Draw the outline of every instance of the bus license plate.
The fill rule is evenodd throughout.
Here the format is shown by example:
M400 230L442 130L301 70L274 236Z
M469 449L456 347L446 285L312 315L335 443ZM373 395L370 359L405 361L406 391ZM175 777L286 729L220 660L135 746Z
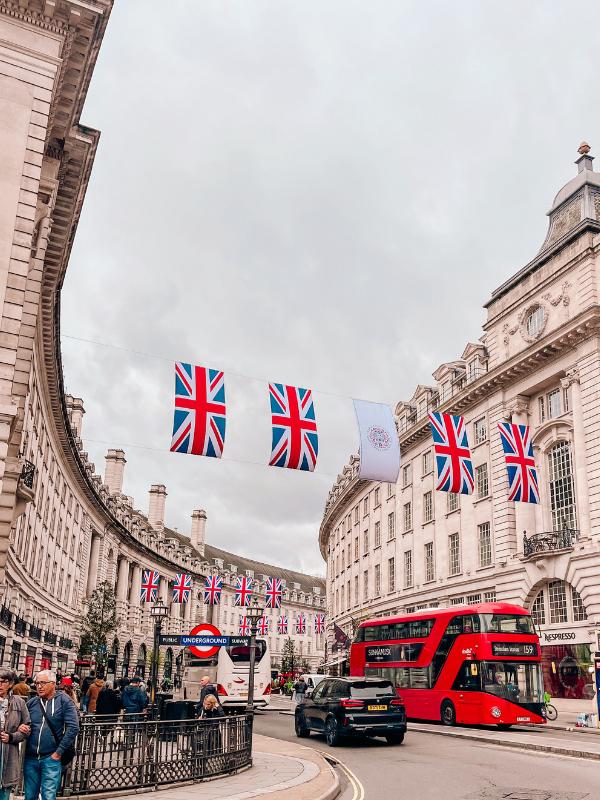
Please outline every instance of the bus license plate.
M386 711L387 709L387 705L368 705L368 711Z
M528 717L522 716L521 717L517 717L517 722L530 722L532 718Z

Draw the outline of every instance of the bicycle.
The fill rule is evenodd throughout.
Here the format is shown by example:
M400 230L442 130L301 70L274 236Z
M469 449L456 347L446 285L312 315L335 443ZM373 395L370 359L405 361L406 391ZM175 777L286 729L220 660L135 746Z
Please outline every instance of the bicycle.
M557 719L558 713L556 707L551 704L552 703L545 703L546 717L547 720L553 721Z

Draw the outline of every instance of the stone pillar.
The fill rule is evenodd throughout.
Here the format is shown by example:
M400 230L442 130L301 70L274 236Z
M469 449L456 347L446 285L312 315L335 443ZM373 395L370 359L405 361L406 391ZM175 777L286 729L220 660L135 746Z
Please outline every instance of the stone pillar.
M205 511L202 509L198 509L193 512L192 517L191 536L190 534L191 545L202 555L204 555L205 547L205 532L207 516Z
M126 462L124 450L120 449L109 449L105 458L106 464L104 482L112 494L121 494L123 485L124 467Z
M69 418L76 437L81 438L83 416L85 412L83 401L81 398L76 398L66 394L66 402Z
M99 562L101 539L100 535L96 532L92 532L91 541L89 561L89 569L87 578L86 597L90 597L96 587L97 583Z
M586 458L586 450L581 393L579 370L575 368L567 371L566 376L560 381L563 389L571 388L571 404L573 420L573 465L575 473L575 483L578 525L582 538L589 538L591 533L590 524L590 515Z
M124 602L127 600L129 584L129 561L124 557L122 557L119 562L118 568L117 589L117 600Z
M517 551L521 552L523 547L523 534L526 533L529 537L536 533L535 518L535 504L523 502L515 502L515 524L517 544ZM512 417L513 424L525 425L529 425L529 398L524 396L518 396L515 400L511 407Z
M132 568L131 590L130 599L131 605L137 608L141 606L140 598L142 575L142 569L139 564L135 564Z
M149 494L149 501L148 522L154 529L164 524L165 505L167 494L165 485L152 485Z

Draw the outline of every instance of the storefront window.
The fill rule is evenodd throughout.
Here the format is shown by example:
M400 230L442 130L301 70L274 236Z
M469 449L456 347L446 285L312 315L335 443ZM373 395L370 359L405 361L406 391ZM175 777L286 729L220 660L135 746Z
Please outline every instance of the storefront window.
M591 664L591 655L590 646L586 644L561 644L542 647L542 662L545 688L554 698L591 699L594 693L592 677L589 671Z
M573 617L573 621L585 621L587 618L587 614L580 595L573 587L571 587L572 591Z
M549 586L550 624L554 624L567 622L567 603L565 585L564 581L553 581Z

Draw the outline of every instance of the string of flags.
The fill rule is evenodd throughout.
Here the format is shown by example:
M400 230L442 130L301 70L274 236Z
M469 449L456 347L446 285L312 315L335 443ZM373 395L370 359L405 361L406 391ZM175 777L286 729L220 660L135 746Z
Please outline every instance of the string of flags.
M307 615L302 612L298 612L294 621L294 629L295 633L301 635L306 634L307 630ZM323 634L325 629L325 614L320 612L313 615L313 629L316 634ZM240 635L247 636L251 635L251 620L246 616L240 614L238 630ZM257 621L257 632L259 636L265 636L269 635L270 629L270 619L264 615ZM288 616L282 612L277 621L277 633L284 635L288 634Z

